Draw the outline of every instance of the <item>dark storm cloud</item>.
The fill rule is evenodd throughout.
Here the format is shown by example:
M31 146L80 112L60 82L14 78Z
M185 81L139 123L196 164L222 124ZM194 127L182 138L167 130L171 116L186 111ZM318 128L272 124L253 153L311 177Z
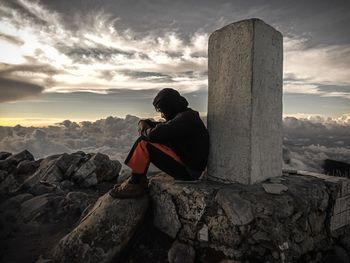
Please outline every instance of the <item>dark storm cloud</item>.
M173 77L173 76L156 72L149 72L137 71L126 70L120 72L126 75L135 79L148 79L146 80L152 82L169 83L174 82Z
M45 20L45 17L40 17L20 2L16 1L5 1L1 3L0 2L0 6L4 6L12 10L16 10L17 13L21 14L21 16L23 20L20 22L30 21L34 23L38 26L45 26L49 25L48 21ZM1 10L4 16L13 17L17 16L17 14L13 12L7 12L3 10ZM18 20L17 25L18 26L22 26L19 21ZM16 21L14 18L14 23L16 23Z
M196 78L201 77L207 77L208 73L207 69L206 71L188 71L180 72L179 75L182 76L192 77Z
M87 102L85 101L91 102L95 101L96 102L108 103L111 102L117 104L122 103L131 104L130 100L133 101L145 100L149 103L151 99L153 99L159 90L153 89L149 89L145 90L143 89L139 90L127 89L120 89L114 88L116 89L106 89L104 93L97 93L86 91L78 91L67 93L56 93L54 92L42 94L41 99L49 101L56 101L60 103L63 102Z
M167 83L172 83L177 81L173 79L175 78L184 78L193 79L195 80L199 78L206 78L207 76L207 71L185 71L170 75L157 72L149 72L139 71L123 70L125 71L121 71L121 73L134 79L139 79L146 80L150 82ZM105 73L108 77L109 77L109 73Z
M0 34L0 39L3 39L7 41L20 46L20 45L24 44L24 41L20 39L20 38L5 34L1 33Z
M13 101L24 98L36 96L40 94L44 89L43 87L33 84L25 82L3 78L0 78L0 103L2 102L6 102Z
M317 87L318 90L322 92L334 92L349 93L350 96L350 86L343 86L327 85L321 85Z
M13 73L17 73L21 72L26 73L44 73L48 75L52 75L60 73L62 73L65 71L56 69L55 68L48 64L30 64L12 65L0 63L0 76L5 76L9 75Z
M134 53L121 50L122 49L104 47L100 46L100 47L87 48L81 47L61 47L60 50L65 54L71 58L76 62L84 62L91 60L99 60L104 61L108 59L108 60L114 55L121 55L125 56L129 58L134 55Z
M141 89L140 90L126 89L111 89L107 90L107 92L108 96L112 95L119 99L120 98L125 99L142 100L144 99L149 100L154 98L159 91L160 90L154 89L149 89L145 90Z
M237 20L252 17L258 17L275 26L285 34L291 34L308 37L310 46L318 44L341 44L350 42L347 26L350 22L350 4L349 0L329 1L319 1L315 0L303 1L281 1L277 0L265 1L256 0L250 1L238 0L232 1L222 0L212 1L208 0L202 1L191 0L171 1L156 0L150 1L134 0L131 5L129 0L105 0L102 5L100 1L83 1L79 0L59 1L50 1L46 0L42 3L62 13L67 17L66 22L72 26L75 12L87 13L91 10L106 10L121 19L115 23L121 29L131 28L139 34L149 34L149 32L166 32L171 29L185 36L202 29L207 32L211 32L221 26Z
M165 54L172 58L181 57L182 53L180 52L171 51L167 51L166 53L165 51Z

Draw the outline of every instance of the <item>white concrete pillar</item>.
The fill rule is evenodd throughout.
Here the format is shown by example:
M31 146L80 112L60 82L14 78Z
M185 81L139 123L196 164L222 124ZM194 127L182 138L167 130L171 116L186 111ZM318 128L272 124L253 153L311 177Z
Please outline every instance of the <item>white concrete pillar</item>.
M259 19L249 19L230 24L212 33L209 39L208 60L208 128L210 136L210 150L208 166L208 178L216 181L233 182L239 182L245 184L250 184L262 181L267 178L282 175L282 82L283 60L283 43L282 34Z

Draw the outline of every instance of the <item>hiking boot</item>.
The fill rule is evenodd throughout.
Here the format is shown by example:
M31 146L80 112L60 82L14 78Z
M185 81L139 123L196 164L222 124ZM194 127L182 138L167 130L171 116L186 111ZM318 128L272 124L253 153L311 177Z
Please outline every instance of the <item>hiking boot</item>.
M109 192L110 195L115 198L135 198L141 196L147 192L148 188L148 180L146 177L142 177L142 178L138 184L134 184L130 183L131 177L127 178L124 182L120 184L116 184Z

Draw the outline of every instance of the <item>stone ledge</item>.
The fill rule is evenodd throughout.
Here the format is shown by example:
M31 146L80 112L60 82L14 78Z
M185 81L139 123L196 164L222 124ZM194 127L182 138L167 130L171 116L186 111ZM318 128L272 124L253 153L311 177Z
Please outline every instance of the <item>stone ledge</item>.
M350 197L347 191L350 180L345 178L333 177L301 171L293 172L284 171L284 176L275 177L258 184L244 185L238 183L226 184L204 180L195 182L176 181L164 173L152 177L150 181L150 194L154 209L154 223L159 229L175 239L192 245L196 248L209 247L221 252L228 257L238 260L253 259L262 259L281 260L287 262L292 262L312 252L323 251L333 245L337 239L349 234L350 230L348 216ZM283 188L283 191L276 191L276 185ZM272 193L268 191L270 185L274 185Z

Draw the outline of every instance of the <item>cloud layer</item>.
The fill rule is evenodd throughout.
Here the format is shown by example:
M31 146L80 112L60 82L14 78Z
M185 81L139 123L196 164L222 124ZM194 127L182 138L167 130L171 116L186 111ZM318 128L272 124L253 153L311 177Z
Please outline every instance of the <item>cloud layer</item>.
M24 98L36 96L42 92L44 88L37 85L20 81L13 80L2 78L0 76L0 94L1 92L0 102L10 101L14 101L19 100Z
M95 121L96 122L85 121L78 123L66 120L54 126L50 126L46 128L24 127L18 125L14 127L0 127L0 151L16 152L27 149L37 158L44 157L53 154L66 152L69 153L80 150L86 152L101 152L109 155L112 159L116 159L123 162L137 137L137 123L139 118L128 114L125 118L109 117ZM349 162L350 158L350 116L345 115L341 118L329 118L325 119L321 117L303 118L298 119L293 117L284 118L284 150L285 168L292 168L320 172L322 172L322 166L325 159L331 159L340 161ZM206 117L202 119L206 124Z
M325 159L331 159L350 163L350 115L343 115L342 117L336 118L325 118L318 116L307 118L302 118L288 117L284 118L284 140L285 154L284 158L286 161L285 166L288 168L293 168L318 172L322 172L323 170L322 166Z

